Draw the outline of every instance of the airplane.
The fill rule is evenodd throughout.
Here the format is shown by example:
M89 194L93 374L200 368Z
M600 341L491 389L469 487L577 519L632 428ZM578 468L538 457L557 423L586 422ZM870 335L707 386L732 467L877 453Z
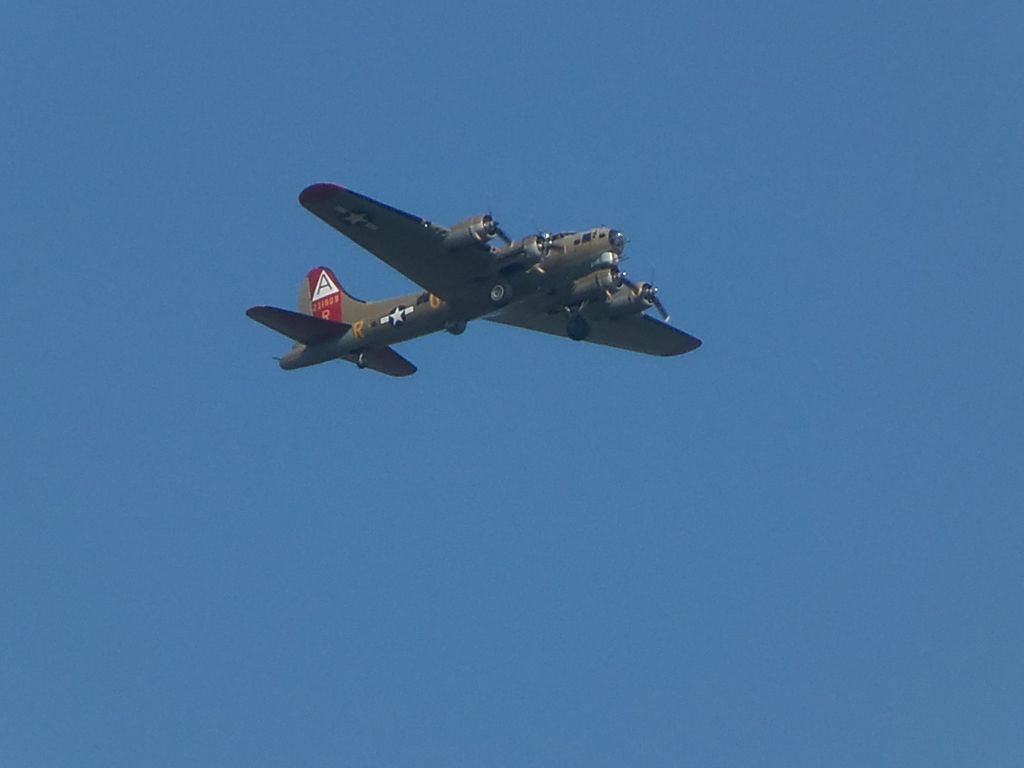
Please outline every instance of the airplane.
M321 265L309 271L299 287L298 312L271 306L253 306L245 312L250 318L295 341L293 348L278 361L282 369L291 370L339 359L395 377L415 374L417 367L393 350L392 345L444 330L456 336L464 332L469 321L480 319L662 357L685 354L701 346L701 340L668 324L669 317L652 283L631 281L619 267L626 241L622 233L607 226L580 232L542 233L511 240L489 213L477 215L446 228L332 183L314 183L299 194L300 205L420 286L423 290L383 301L365 302L348 295L332 270ZM653 307L663 320L644 314Z

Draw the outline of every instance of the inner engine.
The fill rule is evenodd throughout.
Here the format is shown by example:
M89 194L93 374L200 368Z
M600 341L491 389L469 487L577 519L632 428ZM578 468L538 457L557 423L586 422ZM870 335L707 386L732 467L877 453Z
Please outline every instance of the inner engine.
M490 214L479 214L457 224L448 232L443 241L445 247L450 250L456 250L467 247L485 244L496 236L499 230L498 225Z
M581 302L605 297L610 292L621 293L622 278L619 272L608 269L601 269L576 280L570 288L567 304L575 304Z
M538 235L530 235L512 244L518 247L529 259L535 262L539 262L544 259L548 252L550 243L546 237Z
M591 266L596 269L603 268L616 269L620 260L619 254L612 251L606 251L593 261Z
M501 259L522 259L532 264L536 264L544 260L550 250L550 240L544 235L530 235L521 239L515 240L499 250Z

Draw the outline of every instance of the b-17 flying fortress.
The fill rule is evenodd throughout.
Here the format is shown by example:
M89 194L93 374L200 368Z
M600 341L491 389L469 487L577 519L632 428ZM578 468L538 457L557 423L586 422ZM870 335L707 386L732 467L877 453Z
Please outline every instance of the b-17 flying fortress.
M631 281L619 267L625 243L622 232L603 227L582 232L540 233L512 241L489 214L476 215L448 229L334 184L318 183L305 188L298 200L309 211L420 286L424 290L384 301L364 302L349 296L329 267L312 268L299 287L298 311L256 305L246 315L295 341L294 347L279 361L283 369L296 369L340 358L395 377L414 374L416 367L392 349L393 345L442 330L461 335L470 320L481 319L653 355L680 355L698 348L702 341L668 324L668 316L653 284ZM644 314L652 307L662 320Z

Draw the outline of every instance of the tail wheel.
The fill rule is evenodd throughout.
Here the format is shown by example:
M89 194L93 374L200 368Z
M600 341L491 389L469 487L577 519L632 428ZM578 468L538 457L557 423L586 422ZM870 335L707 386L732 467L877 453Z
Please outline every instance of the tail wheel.
M579 315L575 315L568 321L566 331L568 337L575 341L582 341L588 337L590 330L590 325L585 318Z
M493 285L489 293L489 297L492 304L497 307L502 307L507 304L511 296L511 287L506 283L500 282Z

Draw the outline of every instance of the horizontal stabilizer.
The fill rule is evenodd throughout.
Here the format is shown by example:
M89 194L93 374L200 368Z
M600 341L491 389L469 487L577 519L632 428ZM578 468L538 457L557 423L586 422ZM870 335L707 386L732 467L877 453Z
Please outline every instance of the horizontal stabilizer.
M416 366L389 347L365 349L362 353L363 362L365 367L391 376L402 377L414 374L417 370ZM356 354L345 355L346 360L353 362L358 362L360 355Z
M352 326L292 311L270 306L255 306L245 311L248 317L302 344L311 345L344 335Z

